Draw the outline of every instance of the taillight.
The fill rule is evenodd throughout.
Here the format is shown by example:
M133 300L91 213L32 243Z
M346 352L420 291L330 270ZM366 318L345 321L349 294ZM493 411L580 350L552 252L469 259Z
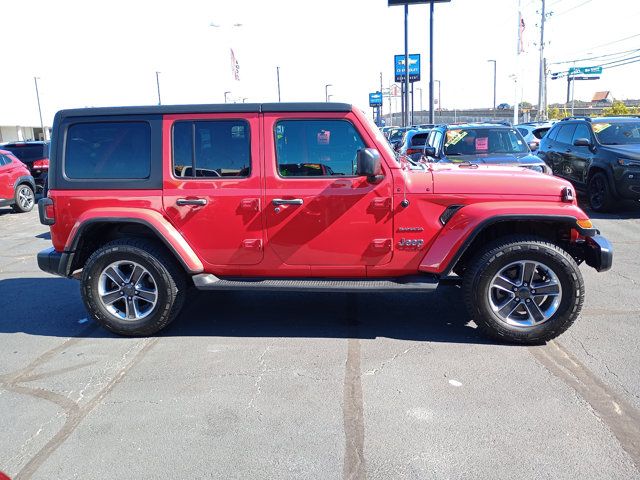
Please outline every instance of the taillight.
M417 153L421 153L423 151L420 149L412 148L408 148L406 152L406 155L417 154Z
M49 166L49 160L47 159L41 159L33 162L32 167L33 168L35 169L48 170Z
M52 198L46 197L40 199L38 203L38 209L39 213L40 221L43 225L53 225L55 222L55 211L54 202Z

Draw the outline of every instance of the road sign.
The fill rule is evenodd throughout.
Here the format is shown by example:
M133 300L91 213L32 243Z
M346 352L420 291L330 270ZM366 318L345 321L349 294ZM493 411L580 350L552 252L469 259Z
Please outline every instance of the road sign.
M433 1L433 3L447 3L451 1L451 0L388 0L388 6L408 5L415 4L420 4L431 3L431 1Z
M381 106L382 104L382 93L380 92L372 92L374 93L369 93L369 101L370 107L374 107Z
M572 76L571 79L574 80L596 80L600 79L600 76Z
M420 54L409 54L409 81L412 82L420 81ZM405 66L405 55L395 55L394 58L395 82L404 82L406 73Z
M598 75L602 74L603 69L600 65L596 67L569 67L569 76L584 75Z

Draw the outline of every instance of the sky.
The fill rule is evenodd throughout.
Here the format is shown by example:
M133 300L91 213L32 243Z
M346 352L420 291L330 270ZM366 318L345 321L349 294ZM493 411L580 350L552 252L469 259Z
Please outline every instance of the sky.
M39 125L33 76L37 76L44 123L50 125L57 110L77 107L157 104L156 70L159 74L162 104L223 103L226 90L230 101L262 102L277 101L276 65L280 67L282 101L325 101L325 84L333 101L348 102L368 112L368 93L379 89L381 72L385 89L393 80L393 56L404 51L403 7L387 7L387 0L324 0L317 2L294 0L109 0L30 0L28 13L22 0L0 0L2 23L2 78L0 82L0 125ZM537 104L541 0L453 0L435 7L434 78L441 81L442 108L452 109L491 107L493 100L493 65L486 60L497 60L497 102L513 104L516 93L511 75L518 75L523 100ZM547 10L552 12L545 26L545 52L551 72L565 70L574 63L554 63L640 49L640 3L635 0L547 0ZM576 82L575 99L590 100L596 90L611 90L615 99L640 98L640 62L604 71L601 80ZM427 5L414 5L409 8L409 51L422 55L422 80L415 86L422 89L424 109L428 102L429 21ZM566 80L549 81L548 102L563 102L566 95ZM516 56L519 2L525 23L524 54ZM233 80L230 53L232 47L240 66L240 81ZM577 66L599 65L601 59L576 62ZM420 107L419 92L416 88L415 108Z

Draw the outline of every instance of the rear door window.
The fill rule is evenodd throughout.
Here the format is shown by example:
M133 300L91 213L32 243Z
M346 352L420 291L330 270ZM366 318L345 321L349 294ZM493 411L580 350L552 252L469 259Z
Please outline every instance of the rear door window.
M249 124L243 120L215 120L211 121L180 121L175 123L173 127L173 169L175 177L216 178L242 178L250 176L251 166Z
M563 125L561 126L557 136L557 141L561 143L570 144L572 141L573 135L576 128L576 124L570 124L568 125Z
M70 125L67 131L64 161L64 172L68 179L145 179L149 177L151 166L151 129L147 122L108 122L82 123Z

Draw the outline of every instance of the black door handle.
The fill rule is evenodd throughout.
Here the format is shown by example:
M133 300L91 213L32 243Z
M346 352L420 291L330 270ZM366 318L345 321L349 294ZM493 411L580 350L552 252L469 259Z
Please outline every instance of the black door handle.
M176 201L177 206L203 206L207 204L207 200L203 198L195 199L189 199L181 198Z
M303 199L283 199L276 198L272 199L272 204L276 206L281 205L303 205Z

